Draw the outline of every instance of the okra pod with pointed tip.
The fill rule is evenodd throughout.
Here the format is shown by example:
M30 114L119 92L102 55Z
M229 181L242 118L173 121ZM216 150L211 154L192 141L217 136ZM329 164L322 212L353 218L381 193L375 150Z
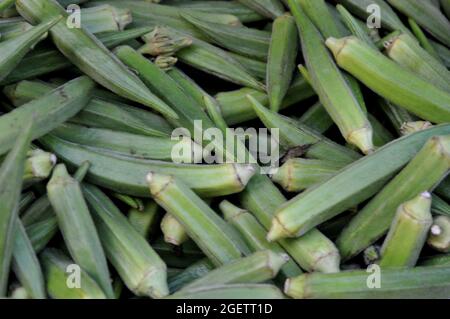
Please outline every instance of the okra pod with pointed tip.
M428 232L432 224L431 205L431 193L425 192L400 205L381 248L381 259L379 262L380 267L414 267L419 257L421 251L425 243Z
M354 256L386 233L399 205L411 199L419 193L432 189L445 177L449 170L450 166L450 135L432 136L402 171L397 175L356 215L342 232L337 240L337 244L344 260ZM408 136L416 136L423 132L432 131L433 129L422 131Z
M178 246L182 244L187 241L189 237L185 229L177 219L172 215L170 213L166 213L163 218L160 226L166 242L173 245Z
M438 216L434 218L433 222L427 242L429 246L438 251L445 253L450 253L450 216Z
M412 72L405 69L374 49L355 37L349 37L340 39L331 38L327 39L326 43L334 55L338 65L353 75L374 91L383 97L415 114L423 119L436 123L444 123L450 121L450 94L422 79Z
M156 202L175 217L182 224L189 236L202 250L211 260L217 266L225 264L242 256L239 246L226 230L229 226L214 211L183 183L170 176L153 173L148 174L147 179L151 194Z
M64 164L60 164L55 167L52 177L47 185L48 198L57 217L59 227L63 235L64 241L68 248L71 255L79 265L82 268L93 278L97 281L109 298L114 298L113 292L109 276L109 272L104 252L96 229L81 190L79 182L72 178L68 173Z

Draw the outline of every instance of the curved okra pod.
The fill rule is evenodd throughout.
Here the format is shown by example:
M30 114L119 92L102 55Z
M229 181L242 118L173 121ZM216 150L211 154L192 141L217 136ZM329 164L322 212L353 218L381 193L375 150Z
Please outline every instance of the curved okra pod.
M107 257L129 289L139 296L149 296L153 298L162 298L168 294L166 265L146 241L129 223L123 215L107 196L97 188L95 186L84 184L83 191L85 195L102 242Z
M140 197L150 197L145 177L149 171L155 171L176 176L181 179L196 192L204 197L212 197L233 194L241 191L255 173L254 165L237 164L198 165L190 164L178 164L160 161L136 159L102 152L65 141L51 135L40 138L40 142L55 153L60 159L76 167L88 160L91 164L88 174L88 180L98 185L119 193Z
M225 264L235 259L242 257L242 253L237 243L234 238L230 236L231 232L226 230L229 226L214 211L183 183L170 176L153 173L148 174L147 179L151 194L156 202L176 218L184 227L189 236L202 250L213 263L218 266Z
M353 207L374 195L380 190L388 179L413 158L413 157L432 136L450 134L450 125L441 125L400 138L382 147L372 154L361 159L347 166L336 175L314 188L301 193L277 209L268 238L272 241L280 238L300 236L310 229L335 216ZM414 194L430 188L426 186L424 189L415 191ZM328 201L322 201L325 195ZM401 200L394 209L402 202ZM427 177L424 181L428 181Z
M266 241L267 232L261 224L248 211L238 208L226 200L223 200L219 206L226 220L237 229L249 247L254 252L259 251L270 250L278 254L286 254L286 251L277 243L270 243ZM299 275L303 272L291 257L281 268L280 271L285 278L294 277Z
M266 17L274 19L279 16L283 15L285 10L282 3L278 0L237 0L242 4L252 9L256 12Z
M318 93L320 99L328 113L339 128L341 133L347 142L356 146L365 154L371 153L374 148L372 138L372 129L370 124L361 105L347 81L337 67L335 63L324 45L322 36L310 20L303 11L299 2L295 0L288 0L289 6L296 20L300 35L303 53L309 73L310 73L313 86Z
M54 27L61 19L62 17L58 15L46 21L44 21L39 25L25 32L18 36L0 43L0 81L6 78L11 71L19 64L22 59L50 28Z
M275 19L273 25L268 56L266 78L267 92L269 97L271 110L278 112L291 83L295 68L295 61L297 56L298 44L298 36L294 18L290 14L286 14Z
M189 239L189 237L184 228L181 224L174 216L167 212L162 219L160 227L163 234L165 242L177 246L181 245Z
M8 154L0 167L0 200L1 204L0 209L0 296L5 296L6 292L10 266L15 239L15 231L18 214L19 202L22 185L22 181L25 163L26 154L30 144L32 128L32 118L28 116L22 124L22 132L19 136L14 146ZM23 128L23 123L27 124Z
M414 267L419 257L421 251L425 243L428 232L432 224L431 205L431 193L425 192L400 205L393 220L386 238L383 243L381 250L381 259L379 262L380 267Z
M47 291L50 297L54 299L106 299L107 297L100 287L87 273L84 269L80 268L80 281L77 286L77 282L70 281L71 285L67 284L69 279L67 270L74 269L75 261L71 260L61 252L52 248L48 248L39 256L44 269Z
M450 253L450 217L446 216L439 216L434 218L430 233L427 242L429 246L438 251L445 253Z
M435 6L428 1L414 0L405 1L401 0L386 0L389 4L407 16L413 19L441 42L450 47L450 40L448 36L450 33L450 23L438 7Z
M367 86L378 94L424 119L436 123L444 123L450 121L450 94L422 79L412 72L405 69L382 54L355 37L348 37L340 39L331 38L327 39L326 44L333 53L339 66L352 74Z
M119 95L150 107L170 118L177 119L178 115L161 100L148 90L148 89L139 79L139 78L128 69L110 53L108 49L82 28L69 28L66 23L66 19L68 15L65 11L56 1L30 0L21 0L16 2L16 5L21 14L29 21L33 22L61 15L65 18L54 26L50 31L53 41L58 48L71 62L97 82Z
M34 124L32 132L32 138L35 139L47 133L74 115L86 105L90 98L90 94L94 86L94 82L85 76L73 80L43 96L24 105L4 115L0 119L0 130L3 134L0 138L0 154L4 153L12 146L21 130L20 124L25 122L32 115Z
M298 192L320 183L334 175L342 168L342 165L331 161L299 158L292 158L285 162L271 177L272 180L282 186L287 192Z
M262 283L275 277L282 266L290 259L286 254L279 254L269 250L264 250L253 253L252 255L235 260L225 265L211 271L204 276L190 283L180 290L183 291L198 287L204 287L213 285L226 284Z
M382 279L379 287L368 285L370 273L365 270L361 270L347 271L335 274L307 274L287 280L284 291L288 296L299 299L336 299L340 298L357 299L372 298L391 299L414 298L447 298L450 288L450 266L428 266L426 267L417 267L409 269L381 269L380 275Z
M333 142L325 137L310 129L300 123L295 122L288 118L274 112L261 105L254 97L248 94L248 98L253 105L254 110L260 119L268 129L276 129L279 135L279 141L280 145L287 149L301 146L305 147L305 153L307 157L334 161L342 164L342 166L351 163L360 157L359 154L345 147Z
M344 260L354 256L386 233L395 214L396 210L400 204L411 199L417 194L433 188L445 177L450 168L450 135L434 136L428 140L422 148L401 172L397 175L356 215L342 232L336 241ZM413 136L433 129L429 129L408 136Z
M68 173L64 164L60 164L55 167L52 177L47 185L48 198L57 217L59 227L62 233L65 242L72 256L80 267L84 269L93 278L97 281L109 298L114 298L113 292L109 276L109 272L104 252L96 229L81 190L79 182L72 178Z

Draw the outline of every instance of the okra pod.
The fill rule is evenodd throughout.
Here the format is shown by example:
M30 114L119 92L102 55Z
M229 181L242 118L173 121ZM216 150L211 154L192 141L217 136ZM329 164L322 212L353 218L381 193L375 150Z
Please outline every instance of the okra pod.
M432 205L431 210L433 213L434 214L450 216L450 205L444 200L438 196L434 194L433 193L432 200Z
M334 175L342 168L342 165L331 161L310 159L292 158L285 162L271 177L272 180L283 187L287 192L298 192L320 183Z
M418 41L421 46L431 55L435 57L436 59L440 60L440 57L435 48L420 27L413 18L409 18L408 21L410 27L415 37Z
M240 258L243 255L233 237L230 237L230 231L225 231L229 226L203 201L183 183L170 176L157 174L152 172L148 174L147 179L150 191L155 201L167 211L177 218L177 219L184 227L189 236L202 250L211 260L217 266L225 264L232 260Z
M299 122L312 129L322 134L326 132L334 123L330 116L328 114L323 106L320 102L317 102L308 109L298 120Z
M186 137L179 140L173 140L168 137L159 137L145 136L117 131L85 127L72 124L63 124L52 131L52 134L59 138L73 143L98 149L106 153L110 152L128 157L159 160L166 161L173 161L177 163L197 163L201 160L202 150L201 146L195 143L190 139ZM176 147L180 147L184 150L181 155L172 151Z
M139 78L128 69L113 56L105 46L98 41L90 34L83 29L71 28L67 27L66 20L68 16L64 9L54 0L49 1L37 0L21 0L16 2L16 5L21 14L30 22L42 21L44 19L62 15L64 19L56 24L50 31L53 41L59 50L76 66L82 71L99 83L119 95L150 107L170 118L178 118L177 114L161 100L148 90L148 89L139 79ZM97 62L102 60L102 64Z
M126 218L103 192L94 186L86 184L83 184L83 191L92 213L107 257L119 274L121 278L130 290L139 296L150 296L153 298L162 298L168 294L166 265L146 241L129 223Z
M396 0L386 0L389 4L407 16L413 19L435 37L445 45L450 46L450 40L448 36L450 32L450 22L438 8L427 1L413 0L408 1Z
M109 298L114 298L113 292L109 276L109 272L104 252L96 229L81 190L79 182L72 178L68 173L64 164L60 164L55 167L51 178L47 186L48 198L57 217L59 227L63 235L64 241L68 248L71 255L80 267L87 271L88 274L97 281Z
M239 2L255 11L256 12L266 17L274 19L279 16L283 14L285 10L282 3L278 0L238 0Z
M440 125L435 127L400 138L382 147L372 154L361 159L347 166L336 175L316 187L296 196L278 209L275 217L272 222L272 227L268 237L272 240L287 237L295 237L303 234L312 228L373 196L380 190L388 179L413 158L416 153L422 148L428 139L434 136L450 134L450 125ZM425 186L425 189L414 192L416 193L429 189ZM327 197L327 201L322 200ZM383 165L379 165L382 161Z
M386 238L383 243L381 250L381 259L379 263L380 267L414 267L416 264L427 237L428 232L432 224L431 205L431 193L425 192L400 205L393 220Z
M177 219L169 213L166 213L162 219L160 227L162 232L164 236L164 240L168 243L177 246L181 245L189 239L189 237L185 229Z
M61 252L52 248L48 248L40 255L41 262L43 266L45 274L47 291L50 297L54 299L105 299L107 298L105 294L99 286L87 273L84 269L78 269L80 276L80 282L75 281L68 276L77 268L74 268L75 262L71 260Z
M441 136L434 136L428 140L422 148L401 172L392 179L352 220L342 232L337 240L337 244L340 250L343 259L346 260L359 252L374 242L379 238L386 233L395 214L397 207L404 202L409 200L417 194L434 188L446 175L450 167L450 135L445 135ZM431 129L410 135L413 136L423 132L431 131Z
M429 246L438 251L445 253L450 253L450 217L446 216L438 216L434 218L433 222L427 242Z
M182 17L187 21L204 33L209 42L213 43L239 54L261 60L266 60L268 55L270 39L270 33L260 30L243 26L235 26L225 25L218 23L206 21L200 17L183 12Z
M433 126L430 122L426 121L416 121L414 122L405 122L401 125L400 130L400 131L402 135L406 135L427 129Z
M58 231L58 223L56 217L51 216L47 218L32 224L26 227L26 232L32 246L35 252L38 253L43 250Z
M423 266L450 266L450 254L446 254L444 255L437 255L425 258L422 260L420 260L420 265Z
M381 283L370 277L377 274L371 274L364 270L347 271L335 274L307 274L288 280L285 285L285 293L291 297L301 299L331 299L344 298L353 299L376 298L384 299L423 298L447 298L450 290L450 267L432 266L426 267L417 267L409 269L381 269ZM380 283L380 286L374 286Z
M186 268L180 273L169 279L169 287L171 292L177 291L184 286L189 283L197 279L202 277L207 274L215 268L211 261L207 258L204 258Z
M55 155L38 149L28 151L27 158L25 164L25 169L23 178L24 180L24 185L27 186L47 178L50 174L53 168L56 164L57 159Z
M367 27L363 29L356 18L343 6L339 4L336 7L343 21L352 34L362 40L366 43L370 45L374 48L376 48L376 46L373 40L369 35L367 32Z
M39 25L21 34L21 35L5 41L2 41L0 45L0 81L6 78L11 71L18 65L23 58L42 37L44 35L61 20L61 16L58 15L48 20L44 21Z
M270 250L278 254L286 254L286 251L277 243L270 243L266 241L267 232L264 228L248 211L239 208L224 199L219 206L226 220L237 229L247 244L253 252L259 251ZM300 275L303 272L292 258L291 258L281 267L280 272L287 278Z
M282 293L276 286L268 284L229 284L227 285L216 285L204 287L198 287L181 291L168 297L168 299L286 299Z
M266 78L266 73L267 63L264 61L262 61L250 58L249 57L238 54L229 51L229 55L242 65L245 66L246 70L256 78L256 79L263 80Z
M110 5L101 5L95 7L89 8L85 8L81 11L80 16L81 17L80 22L88 31L94 34L97 33L112 31L123 31L127 25L129 25L132 21L131 12L128 10L117 8Z
M128 213L128 221L135 229L140 235L146 239L150 236L156 225L158 217L158 206L154 201L150 200L146 200L142 210L130 209Z
M291 83L295 68L295 62L297 54L298 44L298 36L294 18L290 14L286 14L275 19L273 25L270 43L270 47L268 51L267 72L266 84L267 86L267 92L269 97L271 110L278 112Z
M327 51L320 33L306 15L297 0L288 0L289 6L296 20L300 35L303 52L308 70L310 74L314 89L318 92L319 97L325 108L333 120L338 126L341 133L347 142L356 146L365 154L372 152L374 148L372 138L372 128L359 101L346 80L335 64L330 55Z
M442 90L426 81L392 61L381 53L375 50L360 40L354 37L348 37L341 39L328 38L326 42L327 45L333 53L339 66L352 74L374 91L385 98L426 120L436 123L444 123L450 121L450 94ZM382 70L389 70L388 73Z
M330 160L340 163L344 166L354 161L359 158L359 154L324 137L303 125L276 113L266 108L250 95L248 95L248 99L252 102L254 110L260 119L268 129L277 129L279 136L279 144L286 149L302 146L306 148L305 152L305 156L319 159Z
M181 289L181 291L187 290L198 287L204 287L214 285L227 284L262 283L275 277L282 266L286 263L289 258L286 254L280 254L267 250L263 250L252 254L252 255L235 260L225 265L211 271L204 276L190 283Z
M117 193L113 193L110 195L123 203L128 206L134 209L141 210L143 209L143 204L142 200L134 197L132 197L129 195L121 194Z
M164 261L168 267L185 268L200 260L206 256L193 241L188 241L180 247L176 247L165 242L163 238L161 237L152 242L152 246L158 254Z
M150 197L145 179L146 174L150 171L175 175L186 183L196 192L204 197L211 197L227 195L239 192L243 189L255 172L254 166L249 164L224 164L210 165L178 164L160 161L136 159L102 152L65 141L51 135L40 138L40 142L57 155L57 157L71 165L78 166L88 160L91 164L87 177L89 181L95 184L117 192L139 197Z
M74 115L86 105L89 100L91 91L94 85L93 81L83 75L82 77L75 79L43 96L24 105L4 115L0 119L0 129L3 133L0 139L0 154L4 153L12 146L21 130L21 123L25 123L26 119L32 115L34 123L32 134L33 139L37 138L47 133Z
M0 202L2 203L0 207L0 296L5 296L6 292L10 266L15 239L16 224L18 216L19 201L22 185L22 179L24 170L26 154L30 144L32 126L31 121L31 117L27 117L21 124L21 128L22 132L19 136L14 146L8 154L0 167Z

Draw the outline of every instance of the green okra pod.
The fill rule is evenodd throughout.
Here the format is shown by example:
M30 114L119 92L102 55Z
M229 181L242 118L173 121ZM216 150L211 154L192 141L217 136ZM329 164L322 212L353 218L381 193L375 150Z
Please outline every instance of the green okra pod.
M423 266L450 266L450 254L443 254L441 255L437 255L425 258L421 260L420 261L420 265Z
M7 77L10 72L19 64L22 59L41 38L50 29L61 20L62 16L54 16L53 18L42 22L41 24L25 32L18 36L0 43L0 81Z
M434 214L441 215L445 215L450 216L450 205L444 200L440 197L434 194L433 193L432 200L432 205L431 210L433 213Z
M86 105L90 98L90 93L95 83L88 78L83 76L69 82L45 95L22 106L8 113L0 118L0 129L3 133L0 139L0 154L5 152L12 146L21 130L21 123L25 123L28 116L33 116L34 125L32 132L32 138L35 139L47 133L74 115Z
M104 252L95 226L82 193L79 182L72 178L68 173L64 164L60 164L55 167L51 178L47 186L48 198L57 217L59 227L63 235L64 241L68 248L71 255L80 267L84 269L93 278L97 281L109 298L114 298L113 292L109 276L109 272Z
M400 205L393 220L386 238L383 243L381 250L381 259L379 262L380 267L414 267L419 257L421 251L425 243L428 232L432 224L431 205L431 193L425 192Z
M296 20L301 40L303 53L309 73L310 73L313 86L318 93L319 97L325 108L339 128L341 133L347 142L356 146L365 154L372 152L374 148L372 138L372 129L361 104L356 97L347 81L337 67L327 51L320 33L306 15L300 4L297 0L288 1L290 9Z
M0 202L2 203L0 207L0 296L5 296L7 287L10 265L12 257L15 238L15 232L18 215L19 202L22 185L22 181L25 163L26 154L30 144L32 125L32 118L28 116L22 124L21 132L14 146L8 154L0 167ZM22 126L25 122L26 126Z
M126 205L130 207L138 210L142 210L143 208L143 203L141 199L135 197L131 197L130 195L121 194L117 193L113 193L110 195L120 201Z
M421 298L447 298L450 288L449 282L450 274L450 267L438 266L429 266L425 267L417 267L409 269L381 269L381 283L373 280L370 276L377 275L363 270L347 271L335 274L307 274L294 278L290 279L286 282L284 292L291 297L301 299L331 299L344 298L353 299L376 298L384 299Z
M349 37L340 39L330 38L325 42L333 53L339 66L352 74L367 86L378 94L424 119L436 123L444 123L450 121L450 94L442 90L426 81L392 61L381 53L375 50L360 40L354 37Z
M129 223L126 218L103 192L94 186L85 184L83 190L92 213L103 246L107 257L129 289L139 296L150 296L153 298L162 298L168 294L166 265L146 241Z
M400 138L382 147L372 154L361 159L347 166L336 175L314 188L306 191L296 196L278 209L275 217L272 222L272 226L268 239L273 240L286 237L295 237L303 234L313 227L353 207L374 195L381 189L387 180L412 159L415 154L423 147L427 140L434 136L450 134L450 125L440 125L435 127ZM419 190L414 193L430 189L426 186L425 189ZM324 202L323 198L328 198Z
M342 258L346 260L355 255L386 233L395 214L397 207L404 202L410 200L417 194L428 190L432 190L446 175L450 167L450 135L432 136L402 171L391 180L351 221L342 232L336 241L341 253ZM426 130L419 133L428 131Z
M164 240L168 243L177 246L181 245L189 239L189 237L185 229L181 224L174 216L167 212L162 219L160 227L162 232L164 236Z
M425 34L419 25L418 25L414 19L410 18L409 17L408 22L416 39L417 39L419 43L424 49L426 51L431 55L435 57L436 59L441 60L441 59L435 48Z
M389 4L407 16L413 19L441 42L450 47L450 40L448 36L450 32L450 23L439 8L427 1L415 0L406 1L400 0L386 0Z
M450 253L450 217L446 216L438 216L434 218L433 222L427 242L429 246L438 251L445 253Z
M285 10L282 3L278 0L238 0L239 2L255 11L256 12L266 17L275 19L277 17L283 14Z
M184 227L189 236L202 250L215 265L219 266L241 257L242 253L234 238L230 236L231 231L227 231L228 225L203 201L183 183L170 176L157 174L152 172L148 174L147 179L151 193L155 201L167 211L177 218L177 219Z
M147 239L153 231L156 225L157 221L159 217L158 212L158 206L154 201L150 200L144 201L144 205L142 210L135 209L133 208L129 210L128 215L128 220L129 222L141 236Z
M189 283L197 279L202 277L207 274L215 268L213 263L207 258L204 258L194 263L185 269L180 273L169 279L169 287L171 292L177 291L184 286Z
M64 18L63 21L57 23L50 31L53 41L60 51L77 67L96 81L107 88L121 96L125 97L150 107L170 118L177 119L178 115L161 100L150 92L146 86L139 79L139 78L128 69L113 56L105 46L98 41L90 34L83 29L71 28L68 27ZM21 0L16 2L16 5L21 14L29 21L33 22L61 15L65 18L68 16L62 7L54 0L49 1L35 0ZM102 64L97 62L102 60Z
M317 102L308 109L298 120L299 122L312 129L322 134L326 132L334 123L330 116L328 114L323 106L320 102Z
M44 269L47 291L50 297L54 299L105 299L107 298L105 294L96 282L96 281L91 278L84 269L76 268L76 264L61 252L52 248L48 248L39 256ZM79 271L80 277L79 282L69 277L74 271Z
M231 52L229 52L230 55L242 65L245 66L246 70L256 78L260 80L264 80L266 78L266 74L267 64L265 61L256 60L249 57Z
M286 254L287 252L277 243L270 243L266 241L267 232L264 228L248 211L239 208L225 200L220 203L220 208L226 220L237 229L244 239L247 244L253 252L259 251L270 250L278 254ZM291 257L281 268L280 271L286 278L293 277L300 275L303 272Z
M27 186L40 181L47 178L50 174L53 168L56 164L57 159L55 155L44 151L39 149L35 149L28 152L27 157L25 164L24 179L24 185Z
M324 160L306 159L300 158L292 158L285 162L271 177L274 182L282 186L286 191L293 192L298 192L320 183L334 175L342 168L342 164Z
M364 41L366 43L370 45L374 48L376 48L376 46L372 38L371 38L367 32L367 27L363 28L361 26L358 22L358 20L343 6L339 4L336 7L343 21L352 34L357 37Z
M168 297L168 299L237 299L286 299L282 293L276 286L268 284L229 284L227 285L215 285L204 287L198 287L181 291Z
M226 284L262 283L275 277L282 266L286 263L289 258L286 254L281 254L273 252L269 250L264 250L253 253L252 255L235 260L225 265L211 271L204 276L190 283L181 289L181 291L191 289L197 287L204 287L213 285Z
M401 125L400 130L400 131L402 135L406 135L427 129L433 126L430 122L426 121L415 121L413 122L405 122Z
M132 21L132 16L129 10L117 8L110 5L101 5L96 7L88 8L84 8L80 13L80 23L90 32L94 34L97 33L112 31L123 31L127 25L129 25Z
M32 224L26 227L26 232L32 246L35 252L38 253L43 250L58 231L58 223L56 217L51 216L47 218Z
M269 50L268 51L267 72L266 79L267 91L270 102L270 106L273 111L278 112L291 83L295 68L295 63L298 47L298 36L294 18L290 14L286 14L277 18L276 18L273 24Z

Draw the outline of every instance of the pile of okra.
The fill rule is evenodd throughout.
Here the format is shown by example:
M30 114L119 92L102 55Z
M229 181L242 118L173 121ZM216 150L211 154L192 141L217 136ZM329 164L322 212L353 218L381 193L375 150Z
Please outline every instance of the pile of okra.
M450 298L450 133L450 0L0 0L0 297L44 299L93 298L255 299L316 298ZM252 155L250 137L239 139L235 146L252 161L241 161L226 146L224 135L233 129L267 131L265 142L274 141L278 150L274 167L267 171L262 160ZM222 138L195 139L209 132L223 133Z

